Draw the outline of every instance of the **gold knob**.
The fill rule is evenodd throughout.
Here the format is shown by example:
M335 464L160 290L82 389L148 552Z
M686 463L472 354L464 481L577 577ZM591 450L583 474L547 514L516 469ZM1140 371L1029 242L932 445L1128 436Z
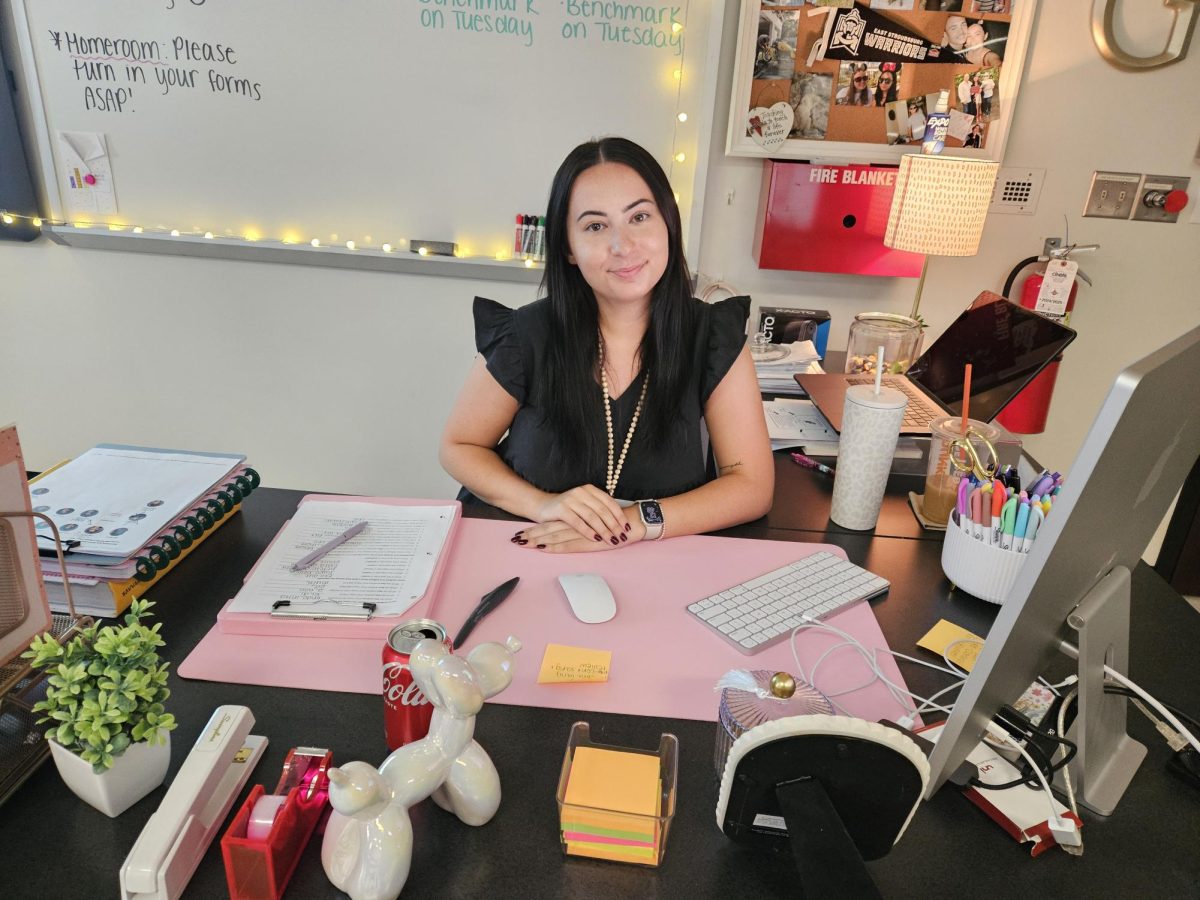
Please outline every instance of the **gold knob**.
M777 672L770 678L770 691L773 696L782 699L786 699L790 698L794 695L796 688L796 682L793 676L785 672Z

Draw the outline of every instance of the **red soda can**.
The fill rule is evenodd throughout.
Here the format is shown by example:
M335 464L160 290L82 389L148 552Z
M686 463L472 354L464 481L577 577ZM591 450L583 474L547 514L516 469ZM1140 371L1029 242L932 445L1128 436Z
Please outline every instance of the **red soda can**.
M433 708L413 679L408 662L412 651L421 640L430 639L441 641L449 652L452 648L445 629L440 623L426 619L416 619L396 626L389 634L382 655L382 677L385 733L389 751L425 737L428 732Z

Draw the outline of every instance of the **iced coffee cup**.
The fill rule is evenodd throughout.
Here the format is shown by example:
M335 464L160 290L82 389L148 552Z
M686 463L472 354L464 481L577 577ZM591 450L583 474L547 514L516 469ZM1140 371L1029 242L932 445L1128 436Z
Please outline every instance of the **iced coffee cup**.
M960 479L967 473L954 465L951 456L953 442L963 437L961 417L948 416L931 421L931 438L922 509L924 519L932 524L945 525L955 504ZM991 462L991 453L984 441L994 444L1000 432L995 426L968 418L969 439L979 460L985 463ZM958 457L960 461L966 461L960 450Z

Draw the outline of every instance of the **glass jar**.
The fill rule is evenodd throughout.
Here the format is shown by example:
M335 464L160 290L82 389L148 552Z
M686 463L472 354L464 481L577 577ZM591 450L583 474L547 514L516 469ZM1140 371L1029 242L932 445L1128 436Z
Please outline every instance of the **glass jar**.
M867 312L856 315L850 327L845 368L846 373L853 373L874 375L879 347L884 346L884 365L886 374L898 374L906 372L919 354L922 340L922 329L920 323L914 319L904 315L878 312Z

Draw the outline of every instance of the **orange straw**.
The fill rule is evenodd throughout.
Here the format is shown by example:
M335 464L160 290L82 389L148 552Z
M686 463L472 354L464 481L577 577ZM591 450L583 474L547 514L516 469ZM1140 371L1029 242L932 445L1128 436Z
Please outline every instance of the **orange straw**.
M968 425L969 403L972 373L972 365L968 362L965 366L963 395L962 414L962 435L965 437L968 433Z

